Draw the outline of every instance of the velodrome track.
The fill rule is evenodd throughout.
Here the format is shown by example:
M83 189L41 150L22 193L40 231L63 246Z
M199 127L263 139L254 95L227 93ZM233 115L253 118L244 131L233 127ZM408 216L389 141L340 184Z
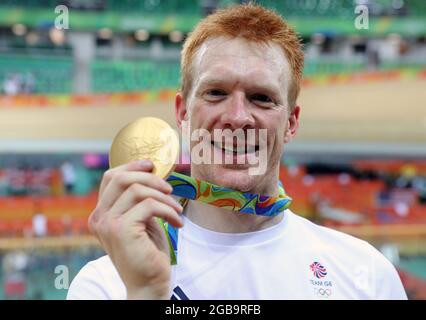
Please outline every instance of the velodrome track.
M301 126L294 143L298 144L335 143L343 145L347 143L368 143L383 144L390 143L394 146L415 145L420 150L426 146L426 79L420 79L390 80L375 82L308 86L303 89L298 103L302 106L301 117ZM39 107L29 108L0 107L0 152L12 151L15 144L32 142L34 146L38 144L57 142L59 146L74 142L74 148L78 149L79 144L84 152L99 143L105 149L120 128L129 122L141 116L153 116L163 118L175 127L174 110L174 100L167 103L155 103L139 105L68 107Z

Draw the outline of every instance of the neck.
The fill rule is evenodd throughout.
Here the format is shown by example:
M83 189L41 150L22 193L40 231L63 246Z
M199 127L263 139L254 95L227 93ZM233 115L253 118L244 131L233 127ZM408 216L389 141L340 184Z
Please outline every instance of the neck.
M224 233L244 233L262 230L270 227L280 222L283 217L282 213L276 216L263 216L238 212L195 201L190 200L186 207L185 213L188 219L199 226L214 231ZM276 170L276 176L263 179L269 183L263 183L263 181L259 181L256 188L246 191L250 193L258 193L266 195L277 196L278 194L278 170ZM192 172L191 176L198 178L196 173ZM271 181L276 181L276 183L270 183Z
M244 233L262 230L270 227L280 222L283 217L283 213L276 216L270 217L236 212L195 201L190 200L185 211L186 216L194 223L206 229L223 233Z

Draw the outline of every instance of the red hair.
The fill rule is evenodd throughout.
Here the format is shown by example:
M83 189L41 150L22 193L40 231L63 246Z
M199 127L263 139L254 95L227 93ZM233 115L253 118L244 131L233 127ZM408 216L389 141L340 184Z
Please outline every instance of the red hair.
M294 30L285 22L283 18L273 11L257 5L251 4L246 4L228 7L230 8L221 9L201 20L185 41L182 51L181 70L182 80L181 92L185 99L188 95L192 85L192 62L198 50L205 41L212 38L224 36L234 38L241 37L249 41L261 43L274 43L282 48L291 68L291 73L292 79L288 94L288 102L292 111L294 107L299 93L303 69L304 57L300 41Z

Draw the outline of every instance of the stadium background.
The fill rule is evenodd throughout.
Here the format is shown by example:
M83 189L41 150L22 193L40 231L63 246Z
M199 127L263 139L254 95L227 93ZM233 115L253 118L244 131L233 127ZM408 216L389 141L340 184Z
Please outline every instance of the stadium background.
M95 239L88 232L86 219L96 204L96 193L103 171L108 168L108 150L113 137L121 127L138 117L148 115L161 117L174 126L173 98L179 83L179 60L182 41L198 20L217 7L224 7L237 2L232 0L1 0L0 8L0 299L64 299L66 293L57 277L64 274L56 266L67 266L70 281L85 263L103 254ZM294 141L287 146L282 161L281 177L287 192L294 198L293 210L317 222L370 241L396 265L410 299L426 299L426 0L265 0L257 2L277 10L294 26L303 39L306 61L303 86L299 102L302 107L300 132ZM356 5L366 5L369 11L368 29L355 29ZM60 3L69 9L69 29L55 29L55 19L64 11L54 12Z

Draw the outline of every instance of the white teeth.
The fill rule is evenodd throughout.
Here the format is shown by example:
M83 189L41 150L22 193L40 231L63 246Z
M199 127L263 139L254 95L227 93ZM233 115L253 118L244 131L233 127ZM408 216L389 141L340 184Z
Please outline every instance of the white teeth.
M228 146L224 145L224 146L218 142L213 142L215 147L219 149L223 149L226 153L231 153L235 152L241 154L247 153L251 153L256 151L256 147L254 146L247 146L247 152L245 146L239 146L234 148L233 146Z

